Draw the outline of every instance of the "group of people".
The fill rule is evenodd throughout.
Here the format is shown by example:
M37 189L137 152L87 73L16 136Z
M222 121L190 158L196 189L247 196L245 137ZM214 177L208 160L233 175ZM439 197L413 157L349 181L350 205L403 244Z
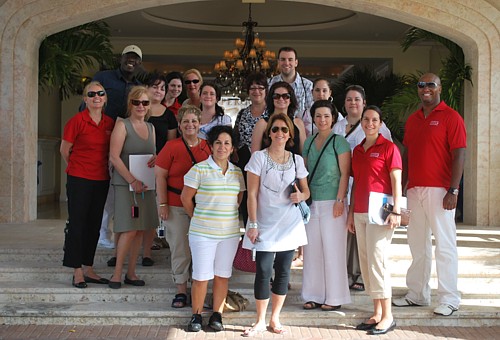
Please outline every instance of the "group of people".
M366 289L373 301L374 313L356 327L371 334L384 334L397 327L390 307L430 305L431 232L435 237L439 281L437 314L450 315L459 308L460 295L457 289L457 257L454 215L465 154L465 128L462 117L440 100L441 80L434 74L424 74L416 86L423 106L408 119L404 141L405 153L402 157L383 121L383 114L379 107L368 105L364 89L358 85L347 86L345 93L345 118L332 103L332 89L327 79L321 78L311 82L296 71L298 65L297 52L288 46L279 50L278 59L280 74L269 80L263 74L253 73L247 78L246 89L252 104L239 112L233 127L231 119L218 104L222 94L216 83L204 82L199 70L151 76L144 87L135 83L134 71L142 60L142 52L136 45L124 48L120 70L107 71L116 78L106 86L106 77L91 82L84 89L84 108L66 124L60 151L67 164L68 223L66 229L64 265L74 269L72 285L84 289L88 283L106 284L115 289L121 288L123 265L129 256L123 283L138 286L146 285L135 273L141 245L144 249L143 260L150 258L150 249L158 224L163 223L171 254L172 275L177 291L171 305L174 309L186 307L191 296L192 316L188 325L188 331L196 332L202 329L202 313L209 280L213 280L213 312L207 324L216 331L224 330L222 314L240 236L240 218L246 227L242 246L255 254L256 270L254 288L257 314L255 323L242 334L248 338L267 330L280 335L286 333L279 317L288 291L291 267L297 248L303 261L303 308L334 311L351 302L350 289ZM388 251L395 230L401 224L402 193L407 193L408 207L412 212L407 239L414 259L407 276L408 295L392 301ZM116 253L113 276L108 280L94 273L93 264L110 181L113 187L114 226ZM382 225L374 225L368 216L370 191L393 196L392 210ZM150 188L130 172L130 155L146 155L146 166L154 169L156 188ZM297 204L310 198L311 218L306 228ZM110 114L112 95L117 102L126 98L126 105ZM122 96L110 89L120 81L124 83ZM184 84L188 99L180 103L178 99ZM270 299L273 310L268 324L265 318ZM192 280L190 295L187 283Z

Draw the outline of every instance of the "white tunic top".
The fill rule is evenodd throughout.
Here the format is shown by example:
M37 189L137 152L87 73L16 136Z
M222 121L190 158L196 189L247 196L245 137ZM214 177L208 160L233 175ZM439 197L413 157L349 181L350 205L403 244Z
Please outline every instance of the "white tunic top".
M308 174L301 156L295 155L296 170L291 156L286 164L275 163L268 155L267 149L254 152L244 170L259 176L260 184L257 201L257 221L259 229L259 242L252 244L245 234L242 248L251 249L255 247L257 251L266 251L273 252L293 250L302 245L308 244L305 228L299 208L290 201L291 188L290 184L296 179L306 178Z

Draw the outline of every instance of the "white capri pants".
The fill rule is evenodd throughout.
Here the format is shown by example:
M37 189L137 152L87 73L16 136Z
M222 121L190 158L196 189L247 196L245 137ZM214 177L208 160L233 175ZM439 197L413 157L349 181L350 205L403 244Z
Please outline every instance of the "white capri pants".
M192 278L198 281L205 281L213 279L216 276L224 278L230 278L232 274L233 261L236 254L240 236L227 239L217 239L189 234L189 245L191 249L193 269Z

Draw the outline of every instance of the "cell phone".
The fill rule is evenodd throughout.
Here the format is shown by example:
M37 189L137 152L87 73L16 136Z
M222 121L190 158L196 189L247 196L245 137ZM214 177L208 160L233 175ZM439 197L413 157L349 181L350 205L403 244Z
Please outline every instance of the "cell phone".
M134 218L138 218L139 216L139 207L134 205L132 205L131 210L131 217Z

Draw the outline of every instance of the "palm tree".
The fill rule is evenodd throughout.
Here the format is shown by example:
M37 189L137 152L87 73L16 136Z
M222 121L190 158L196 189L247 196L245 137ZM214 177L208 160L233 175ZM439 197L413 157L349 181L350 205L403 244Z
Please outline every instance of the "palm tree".
M407 31L401 44L404 52L415 43L422 40L433 40L439 43L448 49L450 53L448 57L442 60L442 67L439 73L443 89L442 98L449 106L461 113L464 80L468 80L472 83L472 67L465 63L465 59L463 51L461 47L455 43L445 38L438 35L416 27L412 27Z
M415 43L422 40L432 40L438 42L449 50L449 56L442 60L442 66L439 73L443 90L440 98L445 101L449 106L463 114L463 86L465 80L472 82L472 67L466 64L462 48L453 42L443 37L416 27L412 27L406 33L401 44L404 52ZM404 76L405 79L402 86L397 93L384 101L382 108L386 116L386 123L398 140L402 140L404 133L404 124L409 115L419 107L420 103L415 86L415 85L422 74L419 70L417 73Z
M85 68L92 68L96 63L100 65L114 65L114 59L112 47L110 40L110 33L109 26L105 23L101 21L97 21L78 26L49 36L42 41L39 51L39 86L49 91L55 88L58 90L60 99L67 99L70 95L77 94L82 89L82 73Z

